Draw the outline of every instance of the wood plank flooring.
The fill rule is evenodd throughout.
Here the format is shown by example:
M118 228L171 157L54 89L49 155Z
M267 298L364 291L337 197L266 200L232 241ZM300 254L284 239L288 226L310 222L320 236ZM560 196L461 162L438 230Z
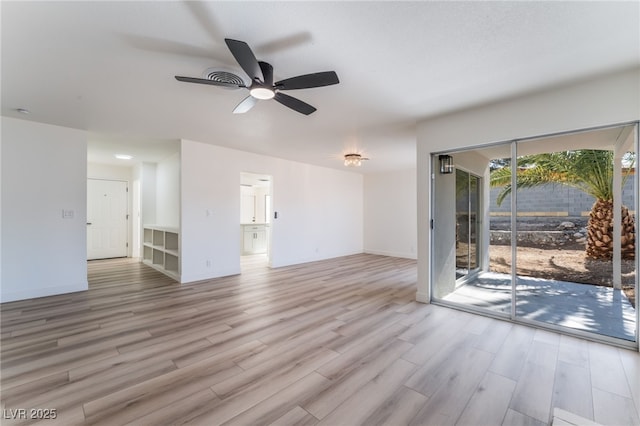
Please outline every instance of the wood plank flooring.
M635 352L432 305L416 303L416 261L364 254L270 270L260 257L246 258L240 275L181 286L148 267L130 259L89 262L90 289L86 292L2 304L1 309L1 384L2 424L54 424L155 425L169 424L246 425L547 425L555 407L607 425L640 425L640 355ZM33 418L54 409L56 419Z

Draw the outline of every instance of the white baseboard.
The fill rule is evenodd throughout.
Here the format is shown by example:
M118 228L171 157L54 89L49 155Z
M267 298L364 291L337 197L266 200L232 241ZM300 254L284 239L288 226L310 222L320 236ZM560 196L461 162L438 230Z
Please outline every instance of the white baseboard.
M410 253L392 252L388 251L370 250L364 250L364 253L385 256L403 258L411 259L416 260L417 258L417 254L415 253Z
M430 299L429 294L420 292L417 292L416 295L416 301L422 303L428 304L430 303Z
M275 268L298 265L308 263L327 260L343 257L355 255L363 253L362 251L352 251L354 252L334 253L318 256L301 258L297 258L281 259L278 261L274 262L272 258L271 263L272 261L271 267Z
M184 284L196 283L202 281L219 278L240 274L241 270L238 268L229 268L225 270L216 270L214 274L201 274L188 276L182 275L179 283Z
M3 291L0 295L0 303L10 302L37 298L57 295L78 292L88 290L88 281L84 281L74 285L45 287L29 289L27 289L15 292L7 292Z

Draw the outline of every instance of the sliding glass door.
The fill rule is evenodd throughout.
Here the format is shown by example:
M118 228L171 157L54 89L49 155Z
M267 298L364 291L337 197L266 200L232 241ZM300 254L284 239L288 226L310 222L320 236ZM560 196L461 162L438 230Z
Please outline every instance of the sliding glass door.
M637 344L638 235L637 231L638 195L638 176L636 172L638 141L637 123L549 136L436 155L432 158L435 172L432 176L432 298L434 302L510 318L514 320L600 339ZM452 174L438 167L442 157L451 157L454 166Z

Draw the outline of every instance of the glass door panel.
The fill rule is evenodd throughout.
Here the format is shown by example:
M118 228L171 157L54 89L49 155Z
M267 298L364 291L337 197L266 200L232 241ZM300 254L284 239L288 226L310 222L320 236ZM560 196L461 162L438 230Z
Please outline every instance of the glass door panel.
M477 242L478 228L478 220L480 216L479 207L479 196L478 192L480 187L479 182L480 178L465 171L457 169L456 172L456 279L464 278L479 267Z
M456 180L455 200L456 204L456 280L465 277L469 272L470 263L469 258L469 253L470 247L469 242L470 238L469 219L470 193L469 188L470 176L468 172L457 169L455 170Z
M476 221L478 231L477 235L484 236L486 243L482 243L482 237L476 246L478 250L476 258L480 266L479 273L474 280L468 283L483 297L484 307L493 313L507 316L511 316L512 297L512 259L511 221L512 215L511 198L509 194L502 194L502 184L510 182L511 178L510 166L511 162L511 143L479 150L480 154L488 158L489 166L488 176L489 188L477 190L477 202L486 206Z
M628 139L624 145L620 157L620 161L615 163L620 170L621 215L620 233L621 237L620 292L614 295L614 303L617 303L619 297L622 320L622 329L625 340L634 341L633 335L638 342L638 285L639 281L638 272L638 256L640 252L638 246L638 214L640 204L638 182L638 145L637 134L638 130L637 125L629 134ZM614 268L614 277L619 272Z
M516 317L528 321L534 321L617 339L636 341L636 313L633 300L625 293L623 281L635 283L636 277L634 253L624 251L627 246L634 252L637 239L634 230L635 220L628 212L636 202L629 159L633 157L633 146L630 128L608 128L589 132L557 136L518 143L517 171L516 282Z
M469 247L468 260L469 269L473 271L479 267L478 256L479 254L477 245L478 237L478 222L480 215L479 191L480 187L479 182L480 178L469 174L469 198L468 221L468 243Z

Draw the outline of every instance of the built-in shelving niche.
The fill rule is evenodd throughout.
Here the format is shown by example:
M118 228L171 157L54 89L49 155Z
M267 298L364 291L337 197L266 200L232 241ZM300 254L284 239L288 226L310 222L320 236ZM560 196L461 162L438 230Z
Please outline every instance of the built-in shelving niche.
M148 265L174 279L180 281L179 231L175 228L152 225L145 225L143 229L143 263Z

